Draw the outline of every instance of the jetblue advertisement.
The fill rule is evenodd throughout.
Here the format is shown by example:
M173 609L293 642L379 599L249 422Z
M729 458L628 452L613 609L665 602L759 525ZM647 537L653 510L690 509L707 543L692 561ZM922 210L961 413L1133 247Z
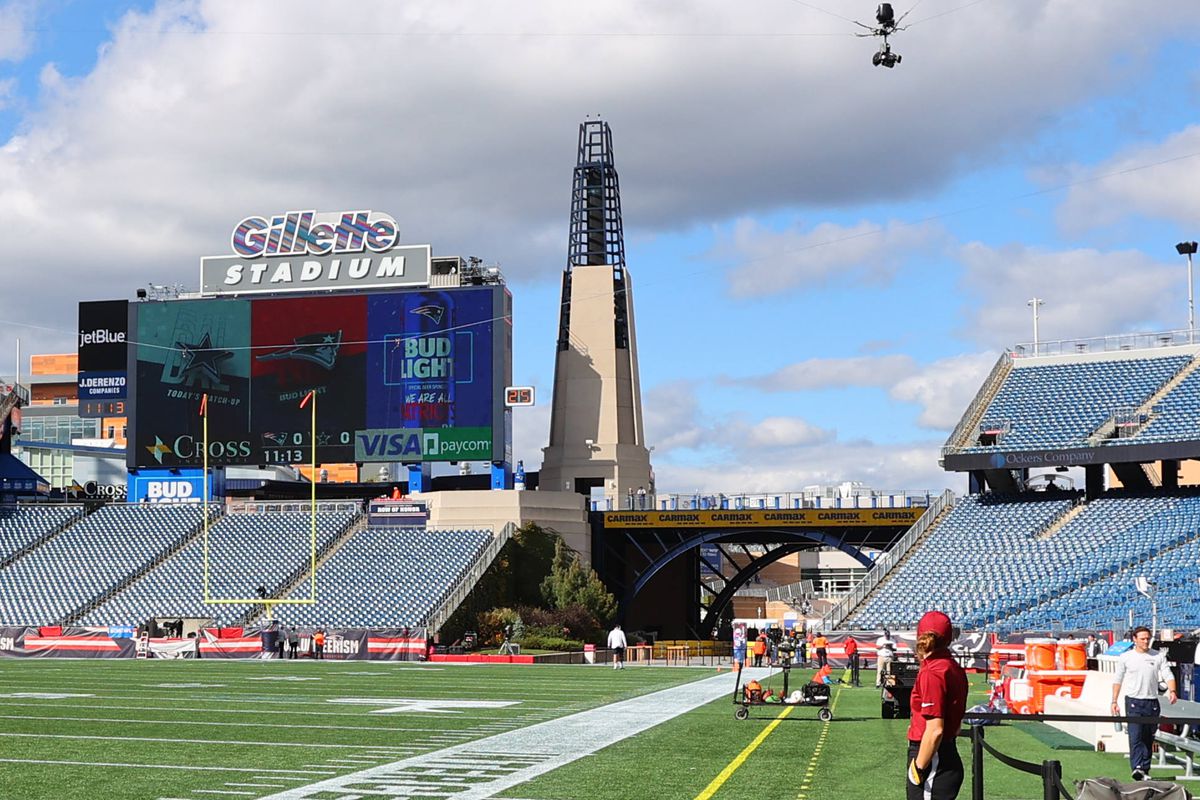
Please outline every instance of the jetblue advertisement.
M79 303L78 319L78 397L80 401L80 416L91 417L118 415L122 409L118 405L127 398L127 340L128 302L124 300Z

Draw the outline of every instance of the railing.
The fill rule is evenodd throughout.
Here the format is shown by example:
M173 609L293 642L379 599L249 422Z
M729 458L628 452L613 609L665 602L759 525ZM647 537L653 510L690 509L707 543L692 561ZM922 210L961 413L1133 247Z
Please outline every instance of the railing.
M879 556L864 578L823 617L821 630L835 630L849 616L850 612L870 594L882 581L892 568L898 564L917 541L930 529L934 522L943 511L953 507L955 498L951 490L945 490L929 507L919 520L890 548Z
M664 511L689 510L782 510L844 508L887 508L928 507L933 494L928 490L878 490L865 488L851 489L845 494L826 495L803 490L792 492L657 494L644 509ZM637 511L637 499L635 495L633 508Z
M767 589L766 594L768 601L781 602L790 602L796 600L812 600L815 595L815 588L814 581L809 579L778 587Z
M472 591L479 580L517 529L513 523L507 523L499 534L494 536L466 573L456 582L455 587L429 615L425 623L430 636L437 632Z
M973 428L977 419L981 417L984 405L990 402L1000 381L1011 366L1012 356L1008 353L1003 353L996 362L982 386L941 449L942 457L967 445L961 440L969 429Z
M249 515L295 513L312 514L312 504L308 501L267 502L253 501L226 501L225 506L225 512L230 515ZM348 512L359 513L363 508L362 503L358 501L343 501L318 501L316 507L317 513L332 512Z
M1028 358L1061 355L1075 355L1092 352L1108 352L1138 350L1193 344L1191 331L1184 329L1152 333L1135 333L1083 338L1046 341L1039 341L1035 347L1033 343L1022 343L1015 345L1008 353L1015 358Z

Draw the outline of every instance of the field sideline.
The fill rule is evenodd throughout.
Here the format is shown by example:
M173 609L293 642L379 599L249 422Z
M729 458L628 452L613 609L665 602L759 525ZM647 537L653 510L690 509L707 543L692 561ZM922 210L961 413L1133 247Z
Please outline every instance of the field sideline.
M4 660L0 662L0 797L4 800L193 800L235 798L478 797L548 800L653 798L900 798L906 723L880 719L876 690L843 688L835 692L833 722L820 723L813 708L762 707L746 722L732 719L732 674L704 668L633 667L617 672L602 666L460 666L366 662ZM1122 757L1048 746L1036 722L989 729L988 742L1025 760L1059 759L1068 780L1099 775L1127 776ZM986 796L1000 800L1041 797L1038 779L1014 772L987 757Z

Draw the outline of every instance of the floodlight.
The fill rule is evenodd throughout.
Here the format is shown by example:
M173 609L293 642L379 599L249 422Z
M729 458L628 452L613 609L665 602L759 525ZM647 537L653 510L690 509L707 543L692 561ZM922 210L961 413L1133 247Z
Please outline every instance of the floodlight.
M1176 245L1177 253L1181 255L1192 255L1197 254L1198 244L1195 240L1190 242L1181 242Z

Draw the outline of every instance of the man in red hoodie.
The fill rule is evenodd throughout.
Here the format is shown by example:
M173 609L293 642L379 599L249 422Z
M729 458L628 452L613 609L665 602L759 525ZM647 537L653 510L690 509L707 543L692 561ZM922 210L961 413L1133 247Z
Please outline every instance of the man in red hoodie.
M844 644L844 651L849 661L850 677L850 683L855 687L860 687L859 668L860 670L858 645L853 636L848 636Z

